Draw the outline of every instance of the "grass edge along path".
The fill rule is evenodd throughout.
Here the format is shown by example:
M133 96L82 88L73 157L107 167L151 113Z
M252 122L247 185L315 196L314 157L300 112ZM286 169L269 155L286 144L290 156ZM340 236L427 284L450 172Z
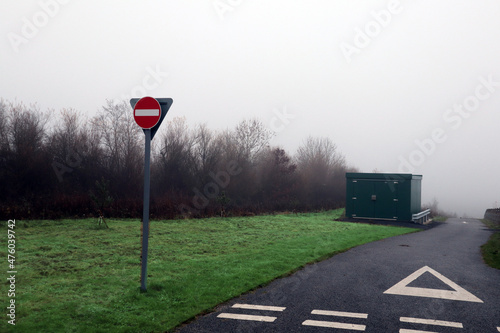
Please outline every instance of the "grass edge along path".
M498 230L492 234L489 239L488 242L481 246L481 251L483 259L488 266L498 269L500 269L500 226L486 219L481 220L488 228Z
M148 291L140 294L140 220L108 220L109 229L95 228L96 220L17 221L16 234L17 273L16 280L16 327L8 325L5 317L0 324L0 331L25 332L162 332L170 330L201 313L207 312L219 304L297 270L309 263L321 260L355 246L389 237L419 231L415 229L333 221L341 215L343 210L303 214L280 214L263 216L157 221L151 221L148 266ZM0 238L0 254L6 258L6 236ZM0 292L6 296L8 286L3 282Z

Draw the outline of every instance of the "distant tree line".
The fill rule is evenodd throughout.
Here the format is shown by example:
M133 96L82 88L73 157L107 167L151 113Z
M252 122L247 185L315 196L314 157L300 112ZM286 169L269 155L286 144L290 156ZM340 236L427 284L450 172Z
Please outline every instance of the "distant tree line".
M232 129L214 131L202 123L191 129L184 118L167 117L152 145L151 182L151 217L165 218L238 215L277 211L303 211L343 207L345 200L345 171L353 171L330 139L308 137L293 156L282 148L269 146L273 133L258 119L245 119ZM0 212L3 218L51 218L97 216L100 209L107 217L142 217L144 146L144 135L133 119L132 111L128 103L117 104L110 101L93 117L89 118L72 109L65 109L59 112L40 110L37 105L27 105L0 100Z

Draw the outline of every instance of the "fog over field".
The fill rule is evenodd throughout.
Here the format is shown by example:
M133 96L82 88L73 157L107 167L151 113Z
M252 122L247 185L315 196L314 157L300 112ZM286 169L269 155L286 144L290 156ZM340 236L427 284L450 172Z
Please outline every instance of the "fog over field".
M146 96L173 98L174 103L166 118L185 117L190 126L205 122L210 129L232 128L244 118L258 117L276 134L271 142L293 153L308 135L331 138L350 164L363 172L409 172L422 175L423 204L436 199L441 209L473 217L482 217L484 210L500 204L500 2L495 0L473 1L413 1L287 0L95 1L40 0L36 1L3 1L0 13L0 98L10 102L37 103L42 110L72 108L93 116L107 101Z

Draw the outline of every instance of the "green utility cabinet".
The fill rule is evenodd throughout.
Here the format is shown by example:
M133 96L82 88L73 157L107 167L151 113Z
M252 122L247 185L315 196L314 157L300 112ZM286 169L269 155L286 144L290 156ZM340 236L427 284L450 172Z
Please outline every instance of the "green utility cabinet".
M412 221L412 215L421 212L421 185L422 175L378 173L346 173L346 217L350 218L371 219L380 219L402 221Z

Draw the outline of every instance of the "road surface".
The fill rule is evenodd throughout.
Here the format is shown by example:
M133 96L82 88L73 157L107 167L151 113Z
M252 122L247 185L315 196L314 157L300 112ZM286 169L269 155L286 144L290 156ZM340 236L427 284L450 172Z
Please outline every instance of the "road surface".
M201 317L178 329L178 333L239 332L385 332L415 333L422 332L460 332L489 333L500 332L500 271L489 267L482 261L480 246L488 240L491 233L479 220L452 218L429 230L390 238L357 247L319 263L311 265L291 276L273 281L269 285L220 305L214 312Z

